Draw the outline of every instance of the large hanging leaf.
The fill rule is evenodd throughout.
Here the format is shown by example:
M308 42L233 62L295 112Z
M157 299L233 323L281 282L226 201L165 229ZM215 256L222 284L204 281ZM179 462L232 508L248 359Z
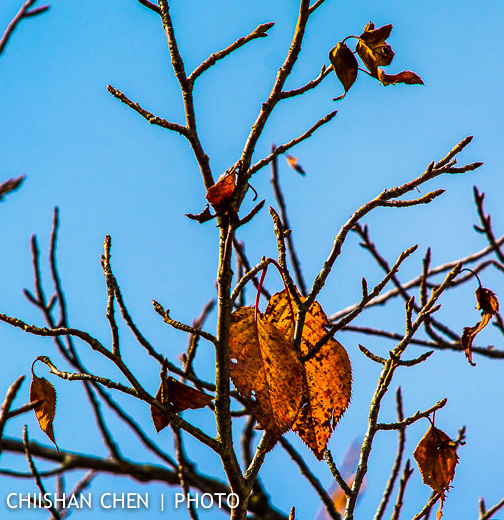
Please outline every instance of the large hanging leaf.
M271 449L281 435L290 429L297 415L304 393L303 367L290 342L272 323L259 313L257 319L257 337L254 322L254 309L248 307L239 309L232 314L230 333L230 370L233 383L246 400L247 404L262 428L269 432Z
M464 327L461 339L461 345L464 347L466 356L469 362L473 367L475 365L472 360L472 345L475 337L489 322L492 317L499 311L499 302L494 292L489 289L480 286L475 292L477 303L477 309L482 311L482 319L473 327Z
M417 462L424 483L431 487L435 492L441 494L440 507L438 513L438 520L442 515L442 508L444 504L445 496L455 475L455 468L458 462L458 456L456 452L457 443L441 430L431 425L429 429L419 443L414 452L414 457Z
M352 380L350 360L344 347L337 341L331 338L327 342L312 359L304 363L305 393L301 409L292 429L298 433L302 439L310 448L318 459L321 460L331 433L348 406L351 398L351 384ZM301 354L305 356L326 333L326 327L332 326L318 302L314 302L307 313L301 344ZM269 320L288 338L292 338L294 333L294 325L286 292L285 290L272 296L265 312L265 317Z

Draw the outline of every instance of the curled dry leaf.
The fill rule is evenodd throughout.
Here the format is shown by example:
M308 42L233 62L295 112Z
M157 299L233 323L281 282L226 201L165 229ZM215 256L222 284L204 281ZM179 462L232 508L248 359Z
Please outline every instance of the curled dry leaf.
M495 293L489 289L480 287L475 291L475 295L477 300L477 310L481 310L483 314L488 314L493 317L499 310L499 303Z
M182 383L170 376L167 377L167 371L166 364L163 363L160 376L161 380L160 386L156 394L156 400L165 405L169 405L173 412L176 413L189 409L196 409L203 408L209 404L213 400L212 396ZM151 406L151 415L154 426L158 433L169 424L169 418L155 407Z
M424 84L422 79L418 75L411 71L403 71L399 73L391 75L387 74L379 67L377 70L377 79L385 86L392 84L402 83L409 84Z
M480 286L475 292L475 294L477 301L477 309L482 311L482 318L474 327L464 327L461 339L461 346L465 349L465 353L469 363L473 366L475 365L472 360L472 347L474 339L479 332L488 324L490 320L499 310L499 302L494 292L489 289Z
M299 414L292 428L310 448L318 459L321 460L331 433L348 406L351 398L352 373L349 357L343 346L332 337L327 342L312 359L304 363L304 385L305 393ZM326 327L332 326L318 302L314 302L306 315L301 344L301 354L305 356L326 333ZM275 325L285 336L291 340L294 334L294 322L292 318L286 290L272 296L265 313L265 318Z
M356 80L358 72L358 61L346 43L340 42L329 52L329 59L337 76L344 88L346 94Z
M208 204L207 204L203 210L198 214L193 214L189 213L185 214L189 219L194 220L202 224L216 217L216 215L210 212Z
M458 456L456 452L457 442L453 441L448 435L441 430L431 425L429 429L419 443L414 452L414 457L417 462L424 483L431 487L435 492L441 494L441 498L440 507L438 513L438 520L442 515L442 508L444 504L445 496L455 475L455 468L458 462Z
M207 190L206 198L219 213L225 213L227 205L231 198L235 189L236 175L236 171L234 168L231 172L227 172L220 176L217 182Z
M390 36L393 26L389 24L376 29L373 23L369 22L360 36L356 48L357 53L372 76L379 80L385 86L398 83L413 84L424 84L421 78L416 73L407 70L399 73L390 75L385 73L380 67L390 65L395 55L390 45L385 40Z
M247 307L238 309L231 315L230 342L230 370L233 383L245 399L249 408L263 429L267 431L270 437L269 450L273 447L282 434L290 430L299 410L304 393L303 366L294 351L292 344L276 326L259 312L257 319L257 337L254 324L254 308Z
M30 403L37 401L41 402L35 406L34 410L40 427L46 434L58 450L54 435L53 424L56 408L56 392L52 384L44 378L39 378L33 374L33 377L30 389Z
M377 77L377 67L390 65L394 57L394 53L390 45L386 44L386 39L390 36L393 26L389 24L376 29L373 22L369 22L360 36L356 48L357 53L365 65L374 77Z

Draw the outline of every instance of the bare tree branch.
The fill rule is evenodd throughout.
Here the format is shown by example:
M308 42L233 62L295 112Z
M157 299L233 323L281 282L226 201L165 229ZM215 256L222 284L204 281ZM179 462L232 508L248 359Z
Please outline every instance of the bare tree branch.
M21 7L17 13L8 25L0 39L0 54L3 52L7 44L13 33L18 25L23 19L36 16L43 13L48 10L51 6L46 5L36 8L30 10L30 7L38 0L26 0Z
M232 44L220 51L213 54L199 65L188 77L188 81L192 84L201 74L207 70L219 60L223 59L237 49L243 46L250 41L259 38L266 37L268 36L267 32L275 23L267 23L260 25L250 34L237 40Z

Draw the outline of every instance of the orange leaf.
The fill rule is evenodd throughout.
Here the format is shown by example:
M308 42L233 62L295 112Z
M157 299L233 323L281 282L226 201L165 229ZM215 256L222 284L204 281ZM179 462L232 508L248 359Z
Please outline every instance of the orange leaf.
M53 424L56 408L56 392L52 384L44 378L39 378L33 374L33 377L30 389L30 402L41 401L34 409L40 427L46 434L58 450L54 435Z
M379 67L377 70L377 79L385 86L392 84L402 83L409 84L424 84L422 79L418 75L411 71L403 71L399 73L391 75L387 74Z
M262 428L269 433L271 440L269 447L271 449L282 434L290 429L298 413L304 391L303 367L288 339L271 323L260 312L257 319L257 339L254 323L254 308L239 308L231 317L230 342L230 370L233 383L246 400L247 404Z
M164 362L161 369L161 381L160 386L156 394L156 400L165 405L169 405L173 412L176 413L189 409L197 409L205 407L213 400L212 396L193 388L178 381L171 376L167 377L166 370L166 364ZM169 418L155 407L151 406L151 415L154 426L158 433L167 426L169 425Z
M441 493L441 501L438 513L438 520L442 515L442 509L445 497L445 493L449 490L450 484L453 480L455 473L455 468L458 462L458 456L456 452L457 443L451 440L449 436L441 430L431 425L429 429L419 443L414 452L414 457L417 462L424 483L428 485L437 493Z
M460 341L462 346L465 350L465 353L469 363L473 366L475 365L472 360L472 345L475 337L489 322L492 316L493 316L499 311L499 302L494 292L486 288L480 287L475 291L477 302L477 309L482 311L482 319L473 327L464 327Z
M220 176L217 182L207 190L206 198L214 207L217 211L221 212L225 210L226 203L229 202L234 192L235 186L236 171L233 169L230 173L227 172Z
M305 393L302 407L292 429L297 432L302 439L310 448L318 459L321 460L331 433L348 406L351 398L351 384L352 380L350 360L346 351L340 343L331 337L312 359L304 363ZM306 355L312 348L326 333L326 327L332 326L318 302L314 302L306 315L301 344L301 354ZM265 313L265 317L269 320L288 338L292 338L294 333L294 324L285 290L272 296Z
M377 67L389 65L393 61L394 53L390 45L387 44L385 40L390 36L393 26L389 24L376 29L373 23L369 22L360 36L356 48L357 53L373 76L376 77L377 72Z
M293 155L286 154L286 158L288 165L302 175L306 175L306 173L303 168L299 163L296 157L292 156Z
M340 42L329 52L329 59L337 76L342 84L346 93L351 87L357 78L358 68L358 62L354 55L346 43Z

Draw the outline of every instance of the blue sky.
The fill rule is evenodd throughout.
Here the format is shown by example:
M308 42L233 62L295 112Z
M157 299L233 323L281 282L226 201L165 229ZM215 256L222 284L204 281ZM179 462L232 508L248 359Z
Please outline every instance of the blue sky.
M109 83L155 114L183 123L181 96L172 71L164 34L158 17L132 0L69 2L54 0L48 13L19 25L0 61L0 180L26 173L25 186L1 204L0 311L42 325L42 315L23 298L22 287L33 287L29 242L33 232L39 237L43 270L49 284L46 257L53 207L59 205L61 221L57 259L68 304L70 323L107 342L110 334L105 316L106 293L99 261L104 235L112 235L112 265L132 315L147 337L173 361L185 348L186 336L167 327L152 310L151 299L159 300L179 321L190 322L215 293L218 233L212 222L200 226L183 215L203 210L205 190L188 144L178 135L150 125L106 92ZM410 69L422 76L426 86L384 86L362 73L344 101L331 101L343 91L334 74L303 97L282 101L270 120L256 149L256 160L267 154L272 143L281 144L300 134L332 109L340 111L333 121L292 151L308 173L304 179L280 161L280 174L296 243L308 281L312 281L330 251L333 237L354 210L386 188L411 180L468 134L476 136L459 161L485 161L477 172L435 180L421 191L444 188L448 191L429 206L400 210L378 210L364 220L381 252L392 263L404 248L419 243L419 252L400 270L403 281L418 275L424 250L431 245L434 265L462 257L487 245L471 228L477 221L471 192L474 184L487 193L486 208L492 214L497 236L502 226L502 76L503 48L495 41L504 24L504 9L498 0L475 2L337 2L329 0L311 18L300 58L286 88L295 88L316 77L332 46L349 34L359 34L368 21L395 26L389 41L396 54L389 73ZM289 46L297 11L296 2L227 0L173 2L172 13L181 52L189 72L209 55L252 31L259 23L276 22L268 37L253 41L207 71L196 83L195 100L201 139L216 177L236 162L248 133ZM476 357L477 367L472 369L461 354L438 352L425 364L398 374L408 415L448 397L448 406L437 416L437 425L453 437L464 423L469 434L445 508L446 518L476 517L478 496L484 495L489 506L501 498L503 458L500 437L503 427L501 362ZM337 461L352 441L364 433L368 406L379 370L357 351L358 341L384 356L393 344L346 333L338 337L350 353L354 372L353 401L329 443ZM106 454L78 384L54 380L59 395L55 429L61 449ZM383 276L351 235L319 300L329 314L358 300L362 275L372 284ZM276 506L286 511L294 504L301 519L315 518L319 502L279 447L265 461L265 478ZM2 393L42 353L58 359L51 341L32 337L2 325L0 340ZM358 507L363 518L372 517L395 455L395 433L378 435L366 493ZM266 209L240 233L253 265L265 255L276 257L276 241ZM443 300L442 315L457 331L478 321L472 285ZM120 330L124 350L148 389L156 391L159 367L145 356L126 329ZM401 331L405 320L401 303L360 318L359 323ZM431 493L415 470L407 493L404 517L419 511ZM78 345L85 364L96 373L115 377L117 372L84 345ZM19 436L25 420L32 439L46 443L32 416L9 422L6 435ZM251 183L268 205L274 205L268 168L254 176ZM218 464L215 457L188 440L188 448L204 472L211 473ZM139 484L98 476L92 490L136 490ZM3 496L13 488L34 491L33 484L0 478L0 510L6 511ZM411 454L429 425L425 420L407 430L407 454ZM151 460L117 424L117 435L124 435L125 456ZM214 357L208 345L202 345L199 373L210 380ZM325 485L331 482L330 472L293 438ZM149 412L143 404L121 400L149 431ZM6 0L0 11L0 27L5 27L19 7L19 2ZM480 343L500 345L503 340L490 327L481 334ZM186 418L211 429L211 415L189 411ZM488 271L482 281L500 295L499 277ZM392 391L383 408L383 421L395 415ZM93 518L122 518L121 513L93 510ZM10 462L25 471L23 459L4 456L2 466ZM273 291L280 288L278 277L270 273L266 281ZM170 433L163 432L159 441L171 447ZM28 386L25 382L18 404L28 399ZM224 518L213 509L206 518ZM253 207L248 194L243 210ZM68 477L69 488L78 475ZM165 491L154 485L152 494ZM163 515L151 510L152 519ZM141 518L131 510L127 516Z

